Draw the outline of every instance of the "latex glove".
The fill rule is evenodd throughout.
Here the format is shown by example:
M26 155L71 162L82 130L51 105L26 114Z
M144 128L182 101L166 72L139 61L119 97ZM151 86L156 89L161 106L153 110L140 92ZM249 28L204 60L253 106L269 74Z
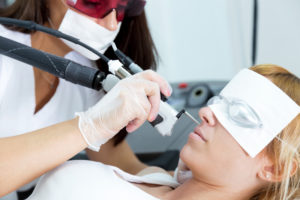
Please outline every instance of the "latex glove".
M86 142L91 150L99 151L101 145L105 143L122 129L126 126L127 132L132 132L142 125L146 120L153 121L156 117L159 110L160 98L160 90L165 96L170 96L171 92L169 84L156 73L150 70L148 70L122 80L116 84L116 86L109 91L98 103L85 112L76 113L79 118L79 128Z
M175 168L174 176L175 180L180 184L182 184L186 181L190 179L193 176L191 171L189 169L181 159L179 159L178 165L176 169Z

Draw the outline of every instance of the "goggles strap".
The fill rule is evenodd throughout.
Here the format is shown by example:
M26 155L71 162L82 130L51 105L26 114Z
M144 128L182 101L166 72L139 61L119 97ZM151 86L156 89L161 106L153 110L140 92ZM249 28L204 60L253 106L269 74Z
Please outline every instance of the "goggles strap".
M290 148L291 148L291 150L295 153L297 153L298 152L298 148L293 147L292 145L285 141L280 138L281 137L276 136L274 137L282 143L286 145Z

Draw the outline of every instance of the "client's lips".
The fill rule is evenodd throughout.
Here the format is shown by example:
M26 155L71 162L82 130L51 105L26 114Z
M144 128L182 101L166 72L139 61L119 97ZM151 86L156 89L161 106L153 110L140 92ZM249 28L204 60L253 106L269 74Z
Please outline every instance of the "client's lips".
M207 142L207 139L203 136L200 126L198 126L194 129L194 133L195 133L200 136L203 141L206 142Z

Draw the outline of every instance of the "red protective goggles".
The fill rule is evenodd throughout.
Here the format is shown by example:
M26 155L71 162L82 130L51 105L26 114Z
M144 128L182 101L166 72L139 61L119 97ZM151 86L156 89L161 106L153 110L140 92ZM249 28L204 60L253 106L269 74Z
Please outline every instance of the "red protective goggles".
M89 16L96 18L102 18L109 14L113 9L115 9L117 14L117 18L118 22L123 20L125 16L131 17L140 15L142 12L146 3L146 0L67 0L67 4L71 7Z

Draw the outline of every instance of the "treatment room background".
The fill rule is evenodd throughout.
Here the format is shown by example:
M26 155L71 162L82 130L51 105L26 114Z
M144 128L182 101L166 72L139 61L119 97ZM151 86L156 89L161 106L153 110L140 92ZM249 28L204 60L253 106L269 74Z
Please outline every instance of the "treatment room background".
M294 0L186 0L184 4L182 0L147 0L146 12L151 31L160 57L158 72L166 78L173 86L173 93L170 104L179 110L183 107L196 117L200 106L204 105L209 96L217 94L229 79L240 70L256 64L270 63L280 65L300 76L300 28L299 24L300 14L300 0ZM170 150L179 150L184 145L188 135L193 126L187 123L179 124L171 137L163 137L158 134L153 134L154 129L147 123L135 133L130 134L127 140L136 153L163 152ZM14 0L0 0L0 6L12 3ZM211 90L211 95L207 88Z
M205 0L188 0L189 3L184 3L180 0L148 0L146 8L150 28L161 59L159 63L158 72L170 81L173 87L173 98L171 104L179 109L181 105L198 118L198 109L203 106L208 98L207 85L213 93L217 94L227 81L243 68L247 68L255 64L261 64L270 63L280 65L299 76L300 76L300 28L299 24L300 14L300 0ZM177 124L171 137L162 137L158 134L153 134L153 129L146 124L137 132L129 135L128 142L136 153L163 152L169 150L180 150L185 143L193 125L183 122ZM189 83L189 91L185 93L186 88L179 88L181 83Z
M147 0L146 11L151 31L161 59L159 68L159 72L170 81L203 80L228 80L238 71L242 68L248 67L253 65L253 32L256 32L256 55L255 64L270 63L281 65L297 75L300 76L300 28L299 24L300 14L300 0L294 0L204 0L188 0L189 3L182 3L182 0ZM256 24L257 30L253 31L254 26L254 4L257 3L257 19ZM0 5L12 3L15 0L1 0Z
M228 80L241 69L252 66L253 18L255 0L188 0L189 3L184 3L180 0L148 0L146 8L150 27L162 61L160 63L159 72L170 81L203 80ZM257 33L256 64L271 63L283 66L292 72L299 76L300 74L300 28L299 24L300 14L300 0L257 0Z

